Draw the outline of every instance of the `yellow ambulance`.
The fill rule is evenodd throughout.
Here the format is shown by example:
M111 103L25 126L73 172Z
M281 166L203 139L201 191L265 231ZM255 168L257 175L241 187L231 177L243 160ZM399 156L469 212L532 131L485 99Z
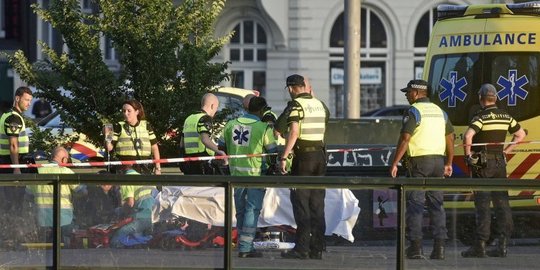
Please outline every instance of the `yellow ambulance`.
M494 4L463 6L459 5L440 5L437 10L437 21L434 26L427 52L423 77L431 84L431 99L447 112L456 130L456 143L461 143L466 129L472 116L479 108L477 91L483 83L492 83L498 90L498 106L507 110L528 132L527 140L533 143L521 144L507 157L508 163L507 169L509 178L540 179L540 147L534 143L540 141L540 1L515 4ZM540 191L518 191L510 191L512 209L520 208L521 212L529 216L526 222L535 227L540 219L530 220L533 216L540 217ZM470 193L449 193L445 202L445 207L461 210L473 209ZM468 176L468 169L464 164L462 147L458 146L456 150L454 169L456 175L463 177ZM514 212L515 219L520 217ZM511 140L510 133L507 141ZM471 222L474 226L474 217Z

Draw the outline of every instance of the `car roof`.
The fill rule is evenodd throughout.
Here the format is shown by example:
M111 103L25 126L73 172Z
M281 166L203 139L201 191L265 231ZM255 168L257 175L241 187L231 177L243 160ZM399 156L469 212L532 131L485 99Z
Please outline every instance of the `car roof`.
M239 88L231 87L219 87L216 92L219 93L223 93L236 96L243 98L248 95L251 94L258 96L259 96L259 92L256 90L251 90Z

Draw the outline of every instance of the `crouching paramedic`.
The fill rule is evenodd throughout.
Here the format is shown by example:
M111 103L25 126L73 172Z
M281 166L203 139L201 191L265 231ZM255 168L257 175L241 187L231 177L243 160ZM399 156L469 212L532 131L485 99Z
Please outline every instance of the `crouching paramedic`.
M121 216L133 218L132 222L125 225L115 232L111 241L111 247L118 248L133 245L146 243L151 238L144 235L152 232L152 208L154 204L154 199L151 192L156 188L152 186L128 185L123 185L120 189L123 205ZM139 173L129 166L127 166L122 169L126 175L138 175Z
M52 235L51 230L53 223L53 199L54 197L52 185L33 185L26 188L34 195L34 199L37 211L37 217L39 228L39 235L47 242L52 242ZM69 247L69 241L73 228L73 205L71 199L72 191L78 192L84 190L84 186L76 185L61 185L61 196L60 203L61 207L60 214L60 221L62 240L65 246ZM69 162L69 155L66 149L62 147L58 147L53 150L53 153L51 163L59 164L59 167L42 167L38 168L38 174L75 174L70 168L60 166L61 164Z
M252 97L249 102L248 109L248 114L230 121L226 124L220 144L225 144L226 152L233 155L272 153L276 152L276 142L273 134L273 130L267 123L260 121L267 106L265 99L261 97ZM238 256L241 258L256 257L263 257L262 253L255 250L253 246L253 242L256 232L258 218L261 210L265 192L265 188L235 188L234 192L234 196L236 211L237 227L239 232L239 252ZM264 157L258 157L240 158L230 159L228 165L232 176L260 176L266 166Z

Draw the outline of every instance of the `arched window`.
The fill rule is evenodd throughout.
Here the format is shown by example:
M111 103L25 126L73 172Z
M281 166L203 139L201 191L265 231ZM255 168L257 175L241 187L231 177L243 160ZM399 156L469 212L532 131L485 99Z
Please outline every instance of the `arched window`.
M361 75L361 85L360 106L361 114L365 112L386 106L387 102L387 73L390 60L389 54L387 30L381 18L374 10L369 7L363 7L361 11ZM330 34L330 64L331 92L330 109L335 117L344 117L345 96L343 74L344 76L344 31L345 27L344 14L342 13L335 21Z
M424 62L425 62L425 57L429 41L433 26L437 20L437 9L436 7L423 14L417 26L415 31L414 48L414 75L415 79L422 79Z
M267 35L262 25L253 20L244 20L236 25L233 29L234 33L228 46L228 57L231 62L230 68L231 70L231 86L241 88L245 88L259 90L264 96L266 87L266 75L267 39Z

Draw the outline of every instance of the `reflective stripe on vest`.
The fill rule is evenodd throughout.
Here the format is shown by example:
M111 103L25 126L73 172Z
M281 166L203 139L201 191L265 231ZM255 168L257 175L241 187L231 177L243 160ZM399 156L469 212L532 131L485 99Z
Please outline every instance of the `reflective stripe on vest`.
M22 125L21 130L18 137L18 154L25 154L29 152L29 138L26 132L26 128L24 120L22 116L17 112L12 110L5 113L0 117L0 155L10 155L10 148L9 137L6 133L5 128L5 122L8 117L12 115L15 115L21 118Z
M119 122L121 129L120 135L118 136L118 140L115 147L115 151L118 156L132 156L149 157L151 154L151 150L150 135L147 128L147 124L146 120L141 120L137 126L135 127L130 126L124 122ZM134 143L138 140L140 141L140 145L138 151L138 155ZM129 126L129 132L125 131L126 126Z
M35 201L38 208L52 208L54 196L53 191L53 185L35 185L33 186L29 186L29 189L33 192ZM61 198L60 203L62 209L73 209L73 206L71 202L71 189L76 187L76 185L61 185ZM62 167L38 167L38 174L73 174L73 171L68 168Z
M300 130L299 139L310 141L322 141L324 140L326 113L326 111L321 101L314 98L299 98L295 99L300 105L304 113L304 118L300 120Z
M125 185L121 188L128 190L126 189L130 189L134 190L134 201L137 201L152 197L151 194L154 187L150 186L130 185ZM136 171L132 169L131 169L127 171L126 170L126 175L141 175Z
M436 105L429 102L418 102L411 105L419 111L420 115L420 122L415 129L410 139L407 152L409 156L413 157L429 155L444 155L446 148L445 132L446 128L446 122L444 112Z
M206 147L202 142L199 135L198 130L198 124L201 118L207 114L202 112L200 113L193 114L187 117L184 123L183 130L183 138L185 153L188 154L204 153L205 152L212 156L214 155L214 152Z

